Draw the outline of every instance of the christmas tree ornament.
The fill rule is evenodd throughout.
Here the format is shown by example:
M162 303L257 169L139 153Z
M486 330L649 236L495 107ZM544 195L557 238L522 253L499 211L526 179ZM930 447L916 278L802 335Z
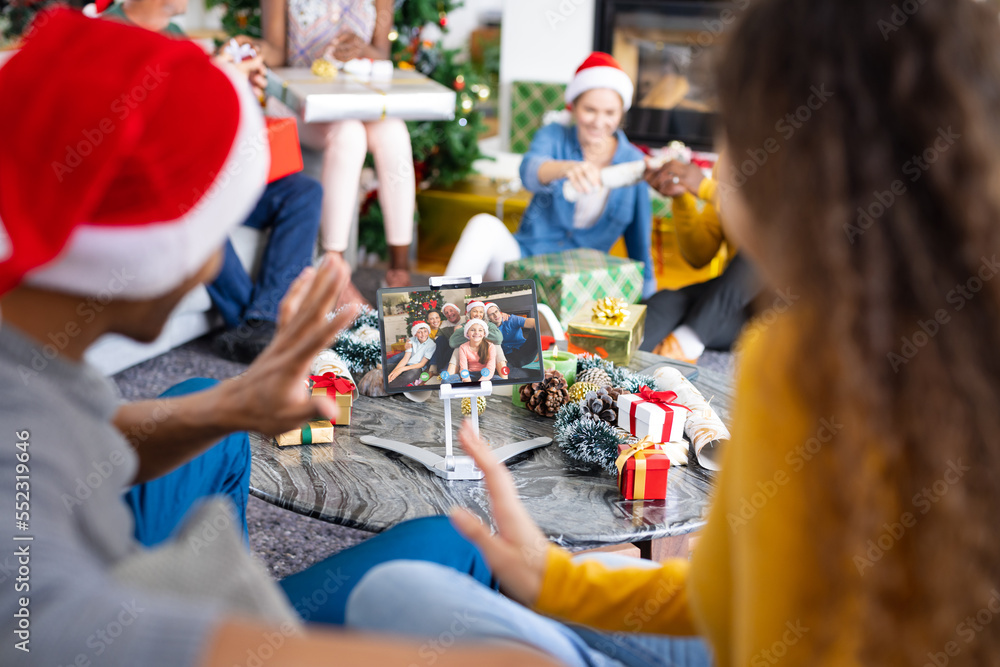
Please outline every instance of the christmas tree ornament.
M578 374L576 378L576 383L588 383L596 385L598 388L611 386L612 382L610 377L607 372L600 368L595 367L584 371Z
M461 406L462 415L471 416L472 412L471 403L471 399L468 397L462 399ZM478 414L483 414L487 405L486 396L480 396L476 398Z
M566 380L558 371L546 370L544 380L540 382L529 383L521 386L520 397L526 408L542 416L553 417L561 407L570 401Z
M595 393L600 388L595 384L584 382L578 381L569 388L569 396L572 401L580 401L589 393Z

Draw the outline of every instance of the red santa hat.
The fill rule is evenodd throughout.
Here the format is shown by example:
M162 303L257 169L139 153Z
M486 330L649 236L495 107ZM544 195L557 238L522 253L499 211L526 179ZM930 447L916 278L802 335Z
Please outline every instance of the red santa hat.
M480 301L470 301L466 306L466 313L469 314L474 307L481 307L485 310L485 306L484 302Z
M607 88L615 91L621 96L625 112L631 107L634 90L633 83L612 55L602 52L593 52L585 60L577 70L575 76L566 88L565 97L567 108L571 107L576 98L588 90L599 88Z
M500 311L499 306L493 302L486 302L485 305L485 311L487 315L489 313L490 308L495 308L499 311Z
M411 327L411 335L415 336L417 331L422 328L427 330L430 334L431 329L428 323L424 321L416 321Z
M450 303L445 303L441 310L443 314L449 309L454 309L457 313L461 313L460 309L455 304L448 302Z
M487 324L485 320L477 318L473 318L468 320L464 325L464 334L467 339L470 338L469 332L472 325L481 325L483 329L486 334L490 332Z
M70 10L57 9L40 16L21 50L0 69L0 98L28 102L0 106L0 296L20 283L73 294L135 299L160 297L197 272L222 245L229 231L247 217L264 187L269 158L260 109L243 78L235 70L223 71L195 44L117 22L92 20Z

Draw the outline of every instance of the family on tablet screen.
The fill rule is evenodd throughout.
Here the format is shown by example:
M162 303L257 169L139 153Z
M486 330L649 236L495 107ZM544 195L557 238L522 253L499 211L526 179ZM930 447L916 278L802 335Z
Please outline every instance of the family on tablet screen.
M496 377L500 379L519 379L528 377L523 367L536 359L538 352L535 318L504 312L496 303L471 300L465 307L465 318L459 306L447 302L439 312L435 310L426 311L423 319L413 323L410 328L410 335L403 352L388 358L388 386L395 388L411 386L421 381L421 376L426 373L430 376L440 375L442 382L472 382ZM524 329L531 330L526 337Z

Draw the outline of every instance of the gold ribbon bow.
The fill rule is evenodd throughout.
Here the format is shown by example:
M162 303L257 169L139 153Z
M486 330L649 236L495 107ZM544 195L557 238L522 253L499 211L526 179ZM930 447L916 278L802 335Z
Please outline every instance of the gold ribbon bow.
M337 76L337 71L333 63L329 60L323 57L313 60L311 67L312 74L321 78L333 78Z
M656 443L648 435L621 453L617 458L615 464L618 471L620 488L624 495L626 486L623 473L628 460L634 457L636 461L633 488L633 499L641 499L645 496L646 465L647 450L655 450Z
M599 300L593 308L591 321L595 323L613 326L622 326L629 316L630 312L627 307L627 302L623 299L607 297Z

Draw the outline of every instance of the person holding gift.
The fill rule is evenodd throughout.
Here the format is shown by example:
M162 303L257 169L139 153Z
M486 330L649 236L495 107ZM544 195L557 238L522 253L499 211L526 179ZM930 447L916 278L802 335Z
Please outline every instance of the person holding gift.
M464 335L467 341L456 350L457 362L457 369L455 363L450 364L448 370L449 375L454 375L457 371L462 382L468 382L492 378L496 372L497 366L497 357L496 346L487 339L487 324L483 319L471 318L464 324ZM501 373L500 377L506 380L506 375ZM488 372L483 376L484 368Z
M430 339L430 326L425 321L417 321L411 327L411 338L408 342L409 348L404 351L402 358L388 376L388 382L391 384L397 381L399 386L406 386L416 381L434 355L436 348L434 340Z
M647 169L646 180L661 194L671 197L675 233L682 256L694 269L708 265L726 243L735 254L720 276L704 282L673 290L661 290L643 302L647 307L645 337L640 349L694 364L705 349L729 350L733 345L750 314L752 303L761 290L761 282L756 271L728 239L718 213L717 173L707 178L698 165L671 161L656 169ZM700 212L696 199L702 200L704 205Z
M452 255L445 273L452 276L481 275L487 280L503 280L504 263L527 257L579 248L590 248L606 252L624 235L629 257L644 264L643 297L652 296L656 288L651 248L651 209L647 184L643 183L610 190L601 184L601 169L612 165L643 160L643 153L629 141L620 127L625 113L633 102L634 84L611 55L595 51L585 60L566 89L566 104L574 123L569 126L553 123L539 129L521 163L520 172L522 184L535 195L523 216L518 231L512 235L497 217L487 214L475 215L467 224ZM562 186L567 179L583 196L574 204L565 199Z
M409 132L403 119L388 118L376 121L345 120L327 123L299 123L302 142L324 152L322 182L325 191L320 242L323 250L341 254L347 249L352 222L356 217L360 175L367 151L373 153L378 182L378 195L383 214L390 264L385 280L387 287L409 286L409 255L413 237L415 200L415 176ZM325 58L346 62L356 58L388 60L390 56L389 33L393 24L394 0L262 0L262 27L265 44L265 63L271 67L310 67L315 60Z
M311 266L320 224L320 215L323 192L318 182L300 172L287 175L268 184L243 224L254 229L270 231L255 280L251 278L228 239L225 243L223 265L217 277L205 286L223 320L227 329L213 339L212 348L220 357L248 364L269 344L275 333L279 304L295 277L307 266ZM170 18L186 12L187 0L126 0L121 3L113 4L100 14L100 18L119 21L178 38L186 38L185 34ZM267 78L261 55L234 64L247 78L256 97L262 97ZM221 48L216 57L232 62L232 56Z

